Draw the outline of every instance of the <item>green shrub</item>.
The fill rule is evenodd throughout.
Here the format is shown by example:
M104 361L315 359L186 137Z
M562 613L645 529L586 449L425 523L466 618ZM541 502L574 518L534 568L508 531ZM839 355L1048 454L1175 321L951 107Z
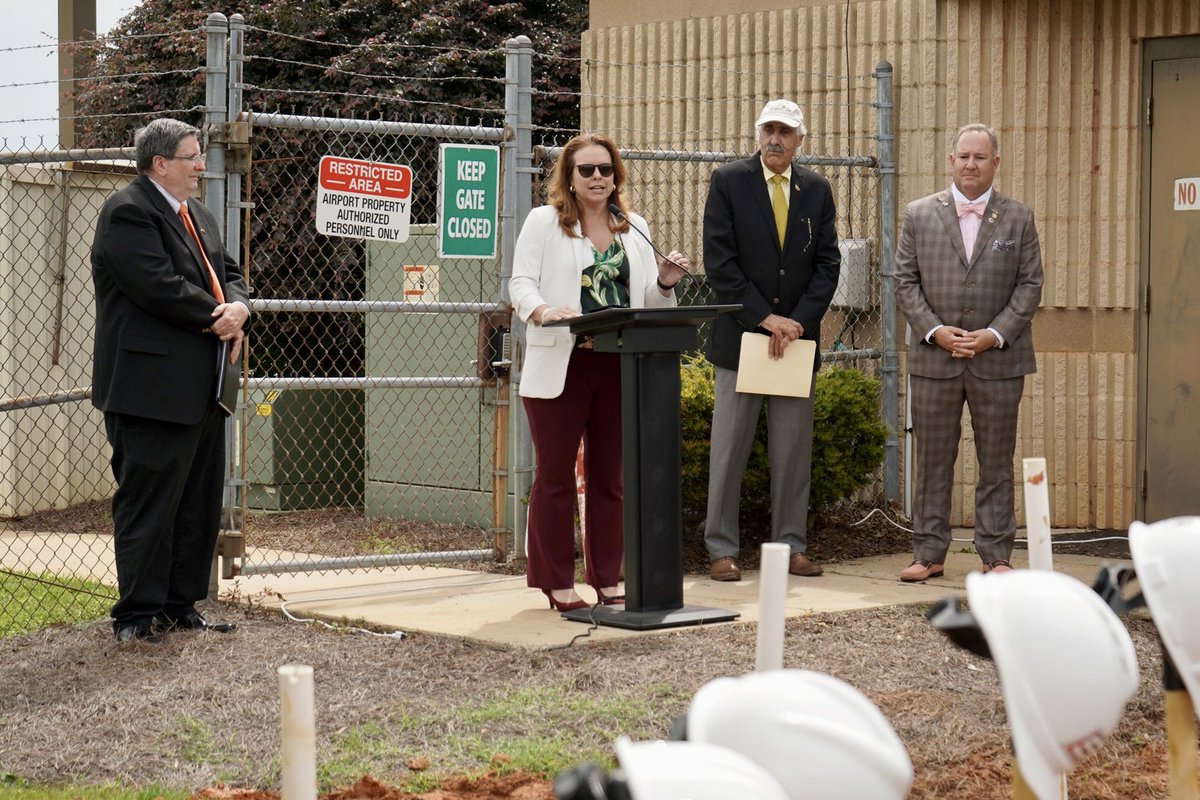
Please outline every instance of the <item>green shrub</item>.
M818 372L815 385L812 478L810 504L813 509L820 509L848 497L871 483L882 461L886 432L879 410L879 381L854 369L827 367ZM714 374L712 365L700 355L685 356L681 368L681 470L684 525L690 529L704 522L708 489L709 446L714 393ZM741 518L743 530L769 530L770 510L770 485L766 427L766 407L764 403L742 484Z

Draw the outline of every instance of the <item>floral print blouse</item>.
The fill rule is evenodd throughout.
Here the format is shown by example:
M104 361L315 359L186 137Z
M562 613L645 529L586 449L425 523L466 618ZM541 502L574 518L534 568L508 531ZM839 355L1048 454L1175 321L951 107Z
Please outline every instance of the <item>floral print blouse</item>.
M581 279L581 309L584 314L612 307L629 307L629 288L630 269L628 259L619 237L615 237L611 245L602 253L592 248L594 263L583 271Z

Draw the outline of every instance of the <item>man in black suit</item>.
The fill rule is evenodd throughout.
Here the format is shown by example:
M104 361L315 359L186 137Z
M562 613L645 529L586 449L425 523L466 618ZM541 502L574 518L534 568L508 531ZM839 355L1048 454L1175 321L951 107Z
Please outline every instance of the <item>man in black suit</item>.
M159 641L163 632L172 628L229 630L232 626L209 624L197 613L194 604L206 596L219 523L225 463L224 416L214 400L220 343L227 343L229 365L236 364L249 314L245 281L220 242L215 218L199 201L188 202L205 167L197 129L176 119L157 119L138 131L134 140L139 177L106 200L97 223L91 256L96 302L92 401L103 413L117 487L112 503L119 598L110 612L118 641Z
M706 354L715 367L716 381L711 440L709 489L705 536L712 580L740 580L738 519L741 484L764 395L735 392L742 333L749 330L770 335L768 348L771 358L780 358L789 343L799 338L820 341L819 326L836 289L840 268L833 196L829 182L816 173L791 162L806 133L802 113L796 103L780 99L767 102L756 122L759 152L749 158L723 166L713 173L704 215L704 266L718 303L742 305L741 311L716 317ZM767 396L772 506L772 541L790 545L789 573L815 578L823 568L805 555L812 442L813 404L810 398Z

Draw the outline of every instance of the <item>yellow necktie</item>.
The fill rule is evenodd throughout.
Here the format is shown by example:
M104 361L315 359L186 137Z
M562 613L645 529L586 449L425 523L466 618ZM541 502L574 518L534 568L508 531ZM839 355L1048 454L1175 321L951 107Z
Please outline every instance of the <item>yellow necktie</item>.
M772 209L775 221L779 243L782 249L784 243L786 228L788 208L783 191L784 176L776 174L769 179L771 184L771 197Z

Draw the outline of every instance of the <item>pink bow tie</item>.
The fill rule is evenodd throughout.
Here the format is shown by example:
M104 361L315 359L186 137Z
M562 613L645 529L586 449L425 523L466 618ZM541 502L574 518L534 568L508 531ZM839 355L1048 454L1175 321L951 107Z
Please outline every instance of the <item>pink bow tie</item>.
M957 214L960 219L971 213L975 214L982 218L984 210L983 204L956 202Z

